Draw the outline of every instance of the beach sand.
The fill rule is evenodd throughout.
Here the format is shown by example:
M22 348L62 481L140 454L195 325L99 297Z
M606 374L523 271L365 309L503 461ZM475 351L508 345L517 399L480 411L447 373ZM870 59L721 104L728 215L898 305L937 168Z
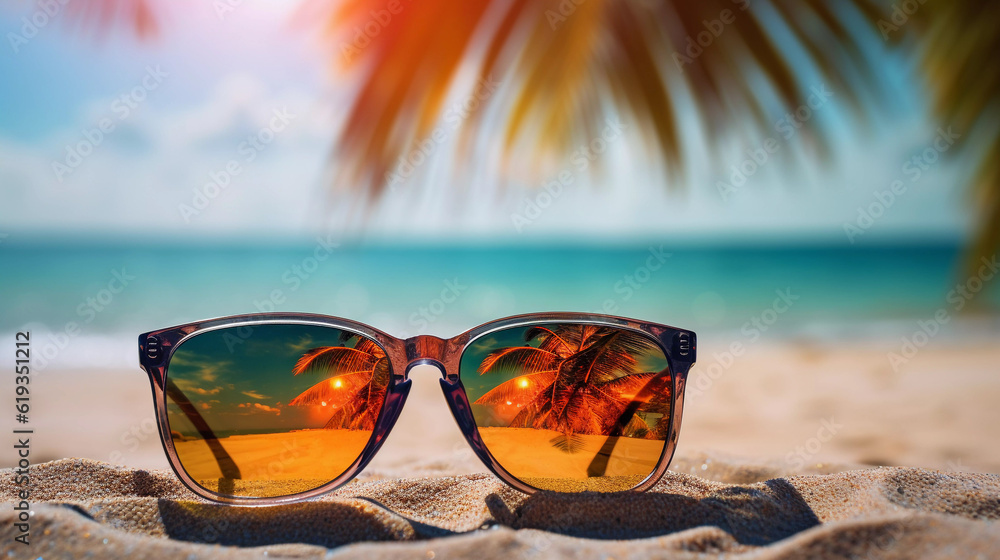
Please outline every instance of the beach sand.
M673 472L646 494L561 494L521 495L488 474L355 482L314 502L270 508L234 508L193 500L169 472L136 470L84 460L63 460L35 467L31 546L15 543L14 512L8 503L0 511L1 552L12 558L79 558L91 553L98 557L158 558L171 557L200 558L323 557L358 558L424 558L475 557L479 560L563 556L578 558L697 558L706 553L723 557L786 558L995 558L1000 549L1000 475L950 473L909 468L882 468L833 474L770 478L773 473L715 460L714 475L728 470L737 478L755 478L766 472L767 481L734 485ZM0 500L13 501L11 471L1 472Z
M356 481L317 501L275 508L235 508L205 503L183 488L168 469L154 428L148 383L142 372L46 371L33 380L31 547L15 543L13 471L0 471L2 553L12 558L141 557L239 558L280 557L417 557L538 558L563 555L583 558L696 557L700 554L761 558L1000 558L1000 380L995 373L1000 351L994 344L931 345L895 372L886 358L894 343L862 345L793 341L754 347L712 376L699 369L692 376L678 452L669 472L654 490L642 495L521 495L486 473L455 427L432 371L414 371L414 388L401 418L376 459ZM95 395L95 384L102 387L100 398L81 403L78 395ZM701 368L721 361L704 351ZM0 466L11 467L11 453L0 454Z

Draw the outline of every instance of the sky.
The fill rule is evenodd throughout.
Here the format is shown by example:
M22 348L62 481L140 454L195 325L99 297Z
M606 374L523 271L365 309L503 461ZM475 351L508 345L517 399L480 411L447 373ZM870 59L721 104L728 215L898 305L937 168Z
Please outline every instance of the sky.
M605 175L591 176L572 160L564 166L574 181L552 197L535 181L517 179L501 189L497 174L484 170L458 180L450 173L453 134L415 174L368 211L362 211L357 200L328 188L338 169L329 162L335 136L347 110L358 74L344 74L331 61L339 52L336 40L325 39L308 23L294 23L289 4L274 0L236 3L232 11L219 15L211 2L178 3L162 11L161 33L142 41L123 29L108 31L81 30L60 12L27 41L11 39L39 9L31 2L5 3L0 9L0 203L0 234L61 236L98 235L120 238L298 238L333 230L392 240L547 240L555 238L602 241L669 236L735 239L818 240L865 243L903 239L960 238L968 233L967 196L961 185L961 161L942 158L915 177L906 160L932 146L939 126L928 117L927 102L909 64L894 55L876 51L894 107L861 123L846 111L846 100L835 94L820 105L805 126L828 126L834 139L832 160L823 164L801 149L800 137L787 138L777 115L774 129L748 141L723 141L710 145L694 124L684 136L689 170L676 181L681 188L668 189L656 165L645 160L626 120L601 156ZM844 225L859 223L859 210L877 203L875 191L887 191L896 180L905 187L861 235L849 236ZM763 147L770 136L778 149L736 189L720 188L721 181L733 185L733 166L749 165L747 151Z

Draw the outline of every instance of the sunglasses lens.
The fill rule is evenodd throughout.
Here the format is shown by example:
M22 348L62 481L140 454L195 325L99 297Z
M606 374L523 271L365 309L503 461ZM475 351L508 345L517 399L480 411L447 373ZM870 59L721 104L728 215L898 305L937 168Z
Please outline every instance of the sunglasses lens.
M166 396L170 437L183 470L198 484L214 493L239 497L273 497L290 495L318 488L346 472L369 442L385 398L392 371L384 350L373 340L354 333L323 326L267 324L224 328L195 335L179 345L168 362Z
M621 328L575 323L552 323L495 331L474 340L462 355L460 376L467 393L480 436L494 458L509 474L538 489L567 492L593 491L604 492L625 491L638 485L654 471L666 445L670 416L672 378L664 352L651 336Z

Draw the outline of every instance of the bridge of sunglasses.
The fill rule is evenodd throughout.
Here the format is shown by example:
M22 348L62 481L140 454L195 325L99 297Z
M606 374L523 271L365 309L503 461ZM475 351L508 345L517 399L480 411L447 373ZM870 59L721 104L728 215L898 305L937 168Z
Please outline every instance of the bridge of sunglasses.
M449 372L447 366L450 356L461 352L461 348L455 348L449 347L449 341L438 337L427 335L420 335L405 340L405 351L407 363L403 372L400 381L407 380L412 369L418 366L426 365L435 367L440 371L442 378L452 383L457 382L459 378L457 370Z

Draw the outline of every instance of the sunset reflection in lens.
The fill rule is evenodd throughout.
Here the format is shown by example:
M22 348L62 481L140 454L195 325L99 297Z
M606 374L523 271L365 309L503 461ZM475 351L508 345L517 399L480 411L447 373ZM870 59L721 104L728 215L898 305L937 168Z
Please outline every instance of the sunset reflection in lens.
M241 497L270 497L290 495L318 488L346 472L369 442L385 397L392 371L384 351L371 339L349 332L323 326L274 324L224 328L198 334L180 344L169 360L166 392L170 437L183 469L200 486L220 494Z
M590 491L609 492L628 490L638 485L654 471L665 447L669 427L672 380L665 355L654 339L643 333L614 327L574 323L552 323L493 332L475 339L462 355L460 375L470 401L480 436L495 459L513 476L538 489L568 492Z

